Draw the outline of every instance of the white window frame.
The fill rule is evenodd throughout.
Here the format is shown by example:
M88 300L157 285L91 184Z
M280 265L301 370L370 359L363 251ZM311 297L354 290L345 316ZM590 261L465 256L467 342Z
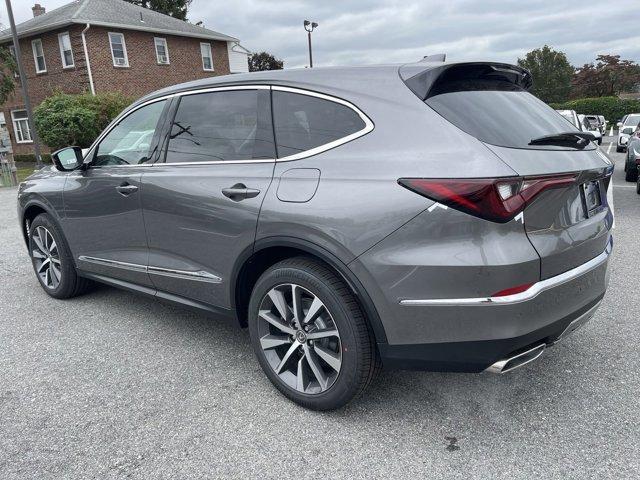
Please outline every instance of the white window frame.
M214 65L212 49L211 43L207 42L201 42L200 45L200 50L202 62L202 66L204 71L214 71ZM205 56L203 51L203 47L207 47L208 49L209 56L211 67L212 68L206 68L205 65L205 61L204 63Z
M71 44L71 40L70 33L67 31L58 34L58 40L61 57L61 61L62 63L63 69L72 68L75 66L75 62L72 45ZM64 36L68 36L71 55L71 64L65 64L65 59L63 41Z
M42 73L47 73L46 61L43 44L41 38L33 39L31 43L32 47L32 51L34 59L35 69L37 74ZM39 44L42 51L42 56L44 65L44 69L39 70L38 63L38 58L36 45Z
M155 50L157 63L160 65L169 65L170 61L167 41L166 38L160 37L154 37L154 48ZM161 43L165 50L166 62L160 62L160 56L158 52L158 45Z
M20 109L16 110L11 111L11 115L15 138L16 143L24 144L33 142L33 138L29 126L28 118L15 119L15 112L25 112L26 115L26 110ZM18 122L22 122L23 120L26 124L26 133L28 133L29 139L25 139L25 133L22 128L22 126L18 127ZM19 136L22 137L22 140L19 139Z
M119 32L108 32L108 35L111 52L113 65L115 67L121 68L125 68L129 67L128 57L125 40L124 34ZM119 36L121 40L122 48L124 56L124 64L120 65L116 63L116 58L114 54L112 39L112 35L115 36Z

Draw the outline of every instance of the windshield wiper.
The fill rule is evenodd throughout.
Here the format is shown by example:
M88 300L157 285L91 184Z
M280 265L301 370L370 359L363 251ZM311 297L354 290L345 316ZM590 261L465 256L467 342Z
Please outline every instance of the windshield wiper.
M529 145L550 145L571 147L581 149L585 148L594 138L594 137L590 132L569 131L571 132L562 132L543 136L533 139L529 143Z

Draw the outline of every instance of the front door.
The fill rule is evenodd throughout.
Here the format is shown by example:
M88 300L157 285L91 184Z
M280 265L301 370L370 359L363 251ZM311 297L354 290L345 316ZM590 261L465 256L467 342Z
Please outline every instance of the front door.
M253 246L261 204L272 179L275 157L268 88L233 87L203 93L187 93L178 98L166 144L166 160L155 164L143 173L143 212L149 246L149 274L154 285L158 290L225 308L230 308L230 276L238 255Z
M147 273L148 248L141 207L141 176L158 154L158 129L167 101L161 100L134 110L115 125L87 155L92 160L86 169L71 172L66 182L64 192L65 216L63 226L72 253L79 269L93 274L149 287L153 286Z

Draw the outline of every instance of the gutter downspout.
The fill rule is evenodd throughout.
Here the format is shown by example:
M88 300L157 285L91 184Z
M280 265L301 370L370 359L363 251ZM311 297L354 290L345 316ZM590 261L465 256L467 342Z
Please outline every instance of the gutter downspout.
M85 57L88 75L90 86L91 95L95 95L95 91L90 63L85 34L90 28L90 24L88 22L85 28L82 30L81 34L83 46L83 49Z

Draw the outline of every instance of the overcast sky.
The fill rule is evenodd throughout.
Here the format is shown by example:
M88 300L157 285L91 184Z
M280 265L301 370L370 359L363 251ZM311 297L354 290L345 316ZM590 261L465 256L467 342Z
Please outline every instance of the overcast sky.
M208 28L240 38L243 45L252 51L268 51L285 61L285 67L301 67L307 64L307 39L301 22L306 19L318 22L319 26L313 34L314 65L335 65L408 62L416 61L428 54L447 53L449 59L486 59L514 62L528 51L546 44L567 53L570 62L577 66L595 60L596 54L609 53L640 62L640 0L595 1L531 0L422 0L364 0L322 1L194 0L188 15L191 22L203 21ZM12 0L17 23L30 18L33 0ZM69 0L38 0L48 10L69 2ZM4 1L0 3L0 22L8 28Z

